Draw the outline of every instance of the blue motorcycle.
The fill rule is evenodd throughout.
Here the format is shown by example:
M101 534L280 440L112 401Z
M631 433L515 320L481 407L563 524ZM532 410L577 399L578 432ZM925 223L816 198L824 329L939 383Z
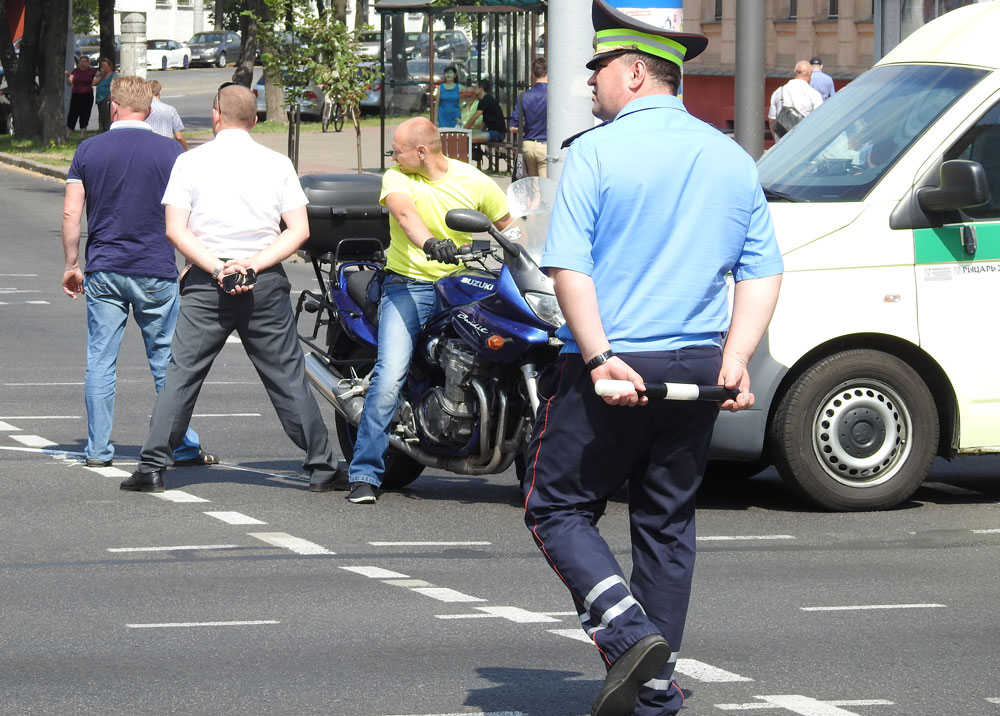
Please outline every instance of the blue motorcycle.
M491 236L462 247L463 269L436 282L437 307L420 336L390 431L383 487L392 489L410 484L427 466L465 475L497 474L516 464L519 479L523 479L523 458L538 406L537 375L556 358L561 344L554 331L564 323L550 280L538 267L555 191L555 182L531 176L510 185L507 194L513 222L501 234L482 213L465 209L452 210L445 219L452 229ZM302 177L310 203L311 242L306 245L321 291L302 291L295 311L302 341L307 347L306 372L315 389L337 409L336 429L343 454L349 461L377 349L377 307L388 236L387 219L377 203L376 177L366 178L375 201L347 177ZM313 316L307 331L301 329L306 315ZM360 236L362 224L371 236Z

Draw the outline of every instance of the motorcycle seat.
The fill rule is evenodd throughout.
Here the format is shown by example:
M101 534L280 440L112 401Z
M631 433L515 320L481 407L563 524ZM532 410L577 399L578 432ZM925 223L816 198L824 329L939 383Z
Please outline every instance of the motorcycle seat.
M378 301L369 300L367 293L370 285L378 272L372 269L363 269L347 274L345 282L347 295L360 307L365 318L373 325L377 325L378 307Z

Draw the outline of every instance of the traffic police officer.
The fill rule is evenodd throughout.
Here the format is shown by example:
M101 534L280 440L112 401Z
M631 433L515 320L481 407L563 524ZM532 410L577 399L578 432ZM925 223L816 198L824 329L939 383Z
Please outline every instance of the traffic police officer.
M593 716L677 714L684 699L672 676L685 622L695 556L694 496L703 474L718 404L647 400L643 380L738 386L739 396L720 405L735 412L753 405L747 364L766 329L777 298L782 262L753 160L731 139L687 113L677 96L681 63L699 54L707 44L705 36L664 31L634 20L599 0L593 2L596 53L589 63L595 115L607 123L577 137L569 150L559 186L542 263L551 276L567 323L558 334L566 342L561 356L541 380L542 401L529 451L525 490L525 522L546 559L570 591L582 623L609 670L594 704ZM629 581L596 527L608 499L628 483L633 571ZM604 398L595 396L593 382L602 378L630 381L635 390ZM730 271L736 281L731 315L725 277Z

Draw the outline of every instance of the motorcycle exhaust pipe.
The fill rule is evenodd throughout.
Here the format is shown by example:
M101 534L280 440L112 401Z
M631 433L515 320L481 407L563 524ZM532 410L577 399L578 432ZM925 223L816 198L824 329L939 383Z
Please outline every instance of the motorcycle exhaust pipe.
M359 422L364 403L363 393L364 385L360 386L348 381L334 368L310 352L305 355L305 369L308 380L320 394L324 398L353 425L357 426Z

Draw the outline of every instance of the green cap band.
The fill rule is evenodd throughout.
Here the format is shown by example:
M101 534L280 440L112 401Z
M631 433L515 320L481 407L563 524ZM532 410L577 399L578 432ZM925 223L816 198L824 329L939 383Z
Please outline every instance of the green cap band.
M630 50L646 53L672 62L680 66L683 62L686 51L685 47L679 43L664 37L624 28L615 28L596 32L596 50L598 54L611 51Z

